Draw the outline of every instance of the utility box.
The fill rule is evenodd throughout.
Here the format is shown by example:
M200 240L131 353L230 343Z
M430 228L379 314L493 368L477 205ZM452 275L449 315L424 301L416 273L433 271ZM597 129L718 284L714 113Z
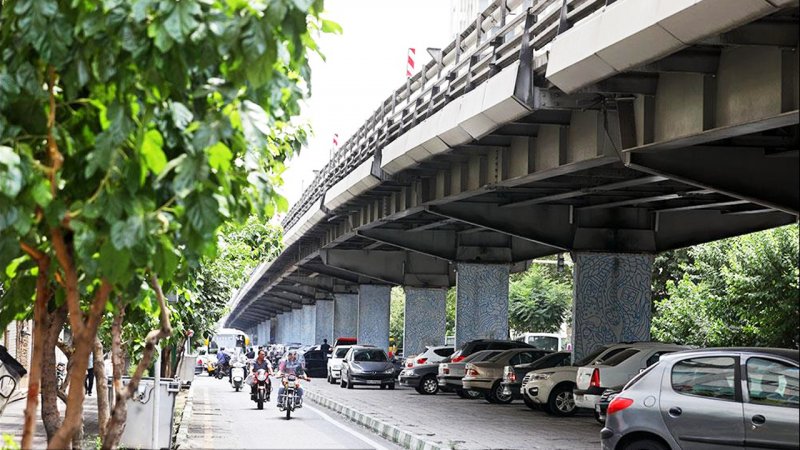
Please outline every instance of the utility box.
M16 390L20 380L27 372L23 366L12 356L8 352L4 346L0 345L0 417L5 407Z
M143 377L140 382L137 391L128 401L126 426L119 443L119 448L127 448L152 449L152 435L154 412L154 379L150 377ZM176 396L180 389L180 383L177 379L161 378L160 383L158 438L158 449L170 449L172 444L173 420ZM115 399L113 393L113 380L109 378L108 382L109 388L109 401L112 408ZM122 384L126 387L130 381L130 377L123 377Z
M195 368L198 355L194 355L186 353L184 353L181 361L178 366L178 371L177 376L180 380L182 386L189 386L193 381L195 374Z

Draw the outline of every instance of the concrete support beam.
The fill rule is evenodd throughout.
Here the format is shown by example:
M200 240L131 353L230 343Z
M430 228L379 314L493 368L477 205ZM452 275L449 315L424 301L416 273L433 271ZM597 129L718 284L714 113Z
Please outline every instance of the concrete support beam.
M446 322L446 288L423 288L405 287L405 300L403 349L404 355L416 355L424 351L426 346L443 345L445 340Z
M391 288L389 285L359 285L358 304L358 343L364 345L369 344L388 351L389 343L389 326L390 310Z
M456 267L457 279L456 287L457 293L456 316L456 348L469 341L482 338L503 339L508 338L508 305L509 267L505 265L491 265L464 263L457 263Z
M327 339L329 344L333 345L335 337L334 336L334 300L329 300L317 300L316 304L316 311L314 337L314 344L322 344L323 339Z
M358 294L335 294L334 307L333 339L341 337L357 337L358 329Z
M650 339L651 303L651 275L654 256L645 254L594 253L576 253L572 255L575 263L573 268L574 286L573 313L573 359L579 360L601 345L629 341L645 341Z
M368 278L379 280L386 284L407 285L422 287L434 287L449 286L451 282L451 271L448 261L415 252L397 251L357 250L323 249L319 253L325 265Z

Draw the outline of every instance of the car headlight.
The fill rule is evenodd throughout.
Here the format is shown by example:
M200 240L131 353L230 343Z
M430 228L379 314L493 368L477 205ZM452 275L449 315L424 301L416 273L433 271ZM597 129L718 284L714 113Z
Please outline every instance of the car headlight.
M349 369L351 373L362 373L363 371L360 367L353 365L351 365Z
M546 380L550 378L552 374L553 373L537 373L539 374L534 374L531 379L532 380Z
M383 372L386 374L393 374L394 372L394 368L390 368L386 370Z

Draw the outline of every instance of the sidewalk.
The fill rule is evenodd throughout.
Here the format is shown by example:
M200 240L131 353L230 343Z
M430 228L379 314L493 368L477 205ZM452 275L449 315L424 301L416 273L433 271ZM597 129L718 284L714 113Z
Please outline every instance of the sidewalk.
M13 436L18 445L21 441L22 433L22 428L24 420L24 411L26 403L24 396L17 395L13 396L20 399L13 401L7 405L3 414L0 418L0 434L9 434ZM98 433L97 402L95 392L95 396L85 398L83 415L84 417L84 434L83 449L95 449L95 439ZM42 423L40 414L41 408L41 400L37 409L36 420L36 429L33 442L33 448L47 448L47 443L46 434ZM57 405L63 417L65 407L64 403L59 400Z

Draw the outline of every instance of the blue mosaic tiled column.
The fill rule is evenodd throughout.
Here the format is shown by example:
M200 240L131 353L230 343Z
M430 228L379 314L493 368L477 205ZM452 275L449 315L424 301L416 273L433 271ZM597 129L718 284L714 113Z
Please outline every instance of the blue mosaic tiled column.
M303 322L302 329L302 338L301 342L306 345L312 345L316 344L315 340L316 318L316 309L315 305L304 305L302 311L302 318Z
M426 346L436 346L444 344L446 328L446 290L442 288L421 288L405 287L405 296L404 326L403 347L404 355L415 355L423 352Z
M455 344L457 348L469 341L482 338L491 339L506 339L508 335L508 307L509 267L505 265L491 265L467 263L456 263L456 286L457 295L456 314L456 329Z
M334 329L333 338L346 337L357 337L358 317L358 294L335 294L334 309Z
M651 283L653 256L641 254L593 253L576 253L573 274L574 282L573 305L573 359L578 360L591 352L600 345L628 341L646 341L650 339L651 303Z
M260 340L258 345L260 345L264 346L268 345L271 337L271 320L268 319L262 323L263 331L263 340Z
M321 344L325 338L331 346L334 342L334 301L318 299L316 302L316 314L315 333L314 340L315 344Z
M369 344L388 351L389 343L389 330L391 287L387 285L360 285L358 297L358 344Z

